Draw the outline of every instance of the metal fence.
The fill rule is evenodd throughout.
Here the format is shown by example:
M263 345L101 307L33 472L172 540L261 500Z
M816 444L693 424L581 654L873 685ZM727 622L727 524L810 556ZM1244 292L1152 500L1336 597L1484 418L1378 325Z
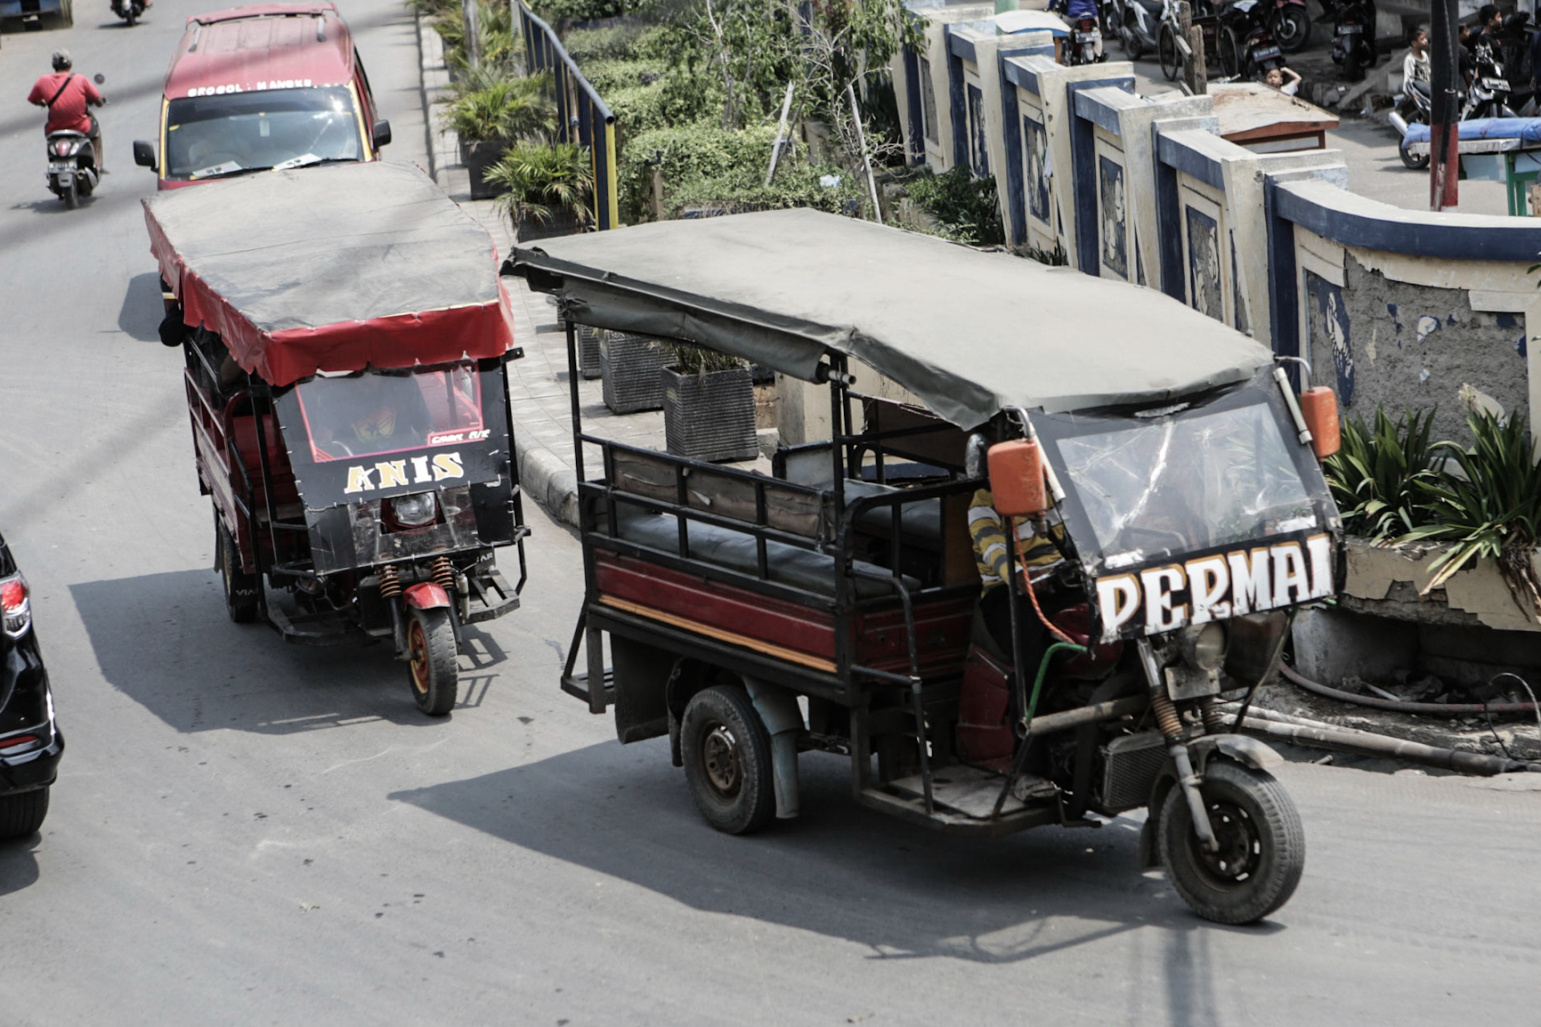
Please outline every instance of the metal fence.
M527 73L534 74L548 70L552 72L558 115L558 140L588 147L595 186L594 204L597 229L606 230L618 226L617 151L615 117L562 46L554 30L519 0L511 0L514 17L520 29L525 47Z

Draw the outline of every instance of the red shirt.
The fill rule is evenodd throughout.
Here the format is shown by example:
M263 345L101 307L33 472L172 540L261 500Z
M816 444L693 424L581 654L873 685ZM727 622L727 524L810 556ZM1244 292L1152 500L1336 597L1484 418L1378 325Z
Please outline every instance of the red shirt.
M101 95L87 77L76 73L50 107L45 133L67 130L90 132L90 118L88 114L88 102L100 102ZM29 103L47 103L72 73L62 72L42 75L34 85L27 98Z

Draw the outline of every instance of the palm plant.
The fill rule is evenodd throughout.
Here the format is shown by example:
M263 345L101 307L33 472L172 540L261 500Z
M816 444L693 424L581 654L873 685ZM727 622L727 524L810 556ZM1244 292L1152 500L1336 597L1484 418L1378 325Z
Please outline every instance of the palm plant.
M1406 532L1398 541L1447 540L1453 542L1430 566L1434 573L1423 592L1437 588L1474 559L1493 558L1517 602L1541 615L1541 583L1530 557L1541 532L1541 468L1524 414L1516 414L1505 420L1487 411L1476 411L1468 419L1474 442L1469 448L1450 442L1436 443L1431 449L1449 453L1455 470L1416 483L1421 507L1432 521Z
M562 213L570 214L583 226L593 221L590 205L594 185L592 168L588 149L569 143L520 142L506 151L502 159L487 171L485 177L488 182L508 190L497 201L499 209L508 212L517 227L521 224L549 225Z
M1427 515L1419 506L1418 484L1439 479L1446 460L1444 453L1430 445L1429 437L1436 410L1407 411L1394 423L1382 408L1377 408L1371 429L1358 415L1343 424L1340 451L1325 462L1324 471L1344 521L1345 530L1381 541L1408 531L1427 520Z
M491 71L482 71L471 76L448 104L447 113L449 123L463 140L501 143L505 144L550 134L555 124L555 110L545 91L549 79L545 76L522 78L502 77Z

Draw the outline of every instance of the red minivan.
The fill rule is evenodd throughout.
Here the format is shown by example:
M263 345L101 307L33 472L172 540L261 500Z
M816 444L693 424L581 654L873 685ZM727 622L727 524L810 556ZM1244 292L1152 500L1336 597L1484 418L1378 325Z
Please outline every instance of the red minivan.
M346 25L331 2L263 3L191 16L164 81L158 148L147 140L134 142L135 163L156 169L162 190L256 171L375 159L390 140L389 122L379 119L365 71Z

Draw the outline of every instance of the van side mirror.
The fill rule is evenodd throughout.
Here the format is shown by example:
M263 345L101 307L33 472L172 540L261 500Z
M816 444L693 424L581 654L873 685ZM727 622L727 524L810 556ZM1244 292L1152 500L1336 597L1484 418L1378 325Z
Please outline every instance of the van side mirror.
M996 444L988 450L987 457L989 478L995 509L1004 516L1039 516L1049 508L1042 452L1039 442L1029 439L1020 439Z
M136 165L155 169L158 163L153 145L149 141L137 140L133 142L134 160Z
M374 122L372 130L372 138L374 145L378 148L389 144L392 138L391 127L388 119L380 119Z
M1313 387L1305 390L1300 394L1299 401L1302 415L1311 434L1313 450L1318 460L1325 460L1338 452L1341 443L1338 404L1334 390L1327 387Z

